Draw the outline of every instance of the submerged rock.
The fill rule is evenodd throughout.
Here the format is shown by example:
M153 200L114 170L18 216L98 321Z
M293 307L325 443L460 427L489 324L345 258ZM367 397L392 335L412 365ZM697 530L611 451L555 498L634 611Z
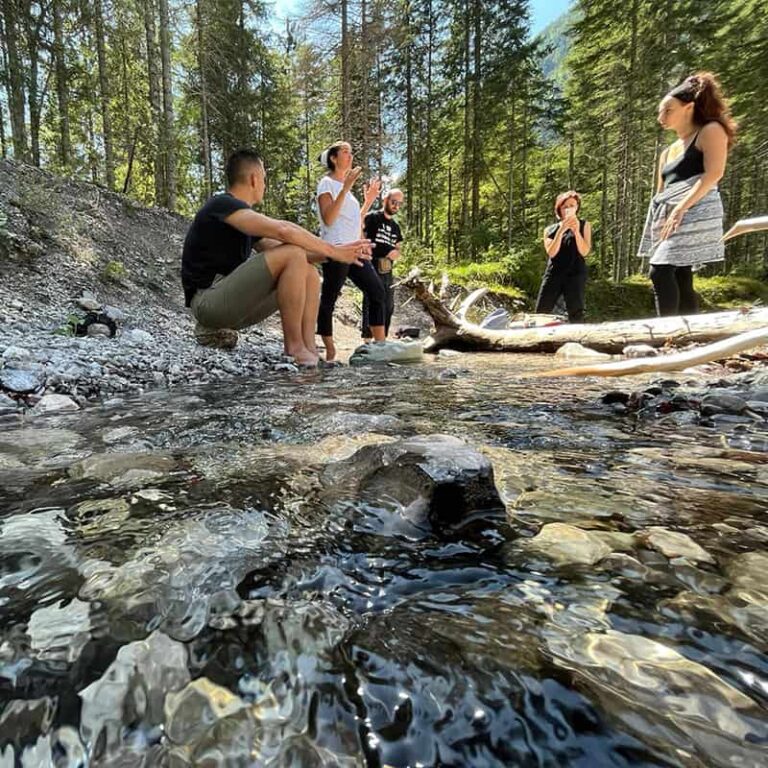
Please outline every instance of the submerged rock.
M596 563L611 553L612 549L608 544L592 532L581 529L577 527L562 523L551 523L543 526L537 535L525 543L527 547L536 551L555 561L560 565L581 564L587 565Z
M413 522L429 522L436 528L459 524L478 512L503 514L504 507L494 483L493 467L487 458L462 440L449 435L435 434L363 447L349 459L328 465L321 474L321 482L330 494L341 496L351 493L380 506L382 500L393 501L402 507L406 516Z
M628 727L651 739L657 734L676 743L680 748L697 755L702 764L717 766L760 766L765 764L765 743L768 738L768 729L761 709L756 703L702 665L685 657L673 648L651 639L610 630L604 633L587 632L576 636L551 637L547 641L557 663L570 669L593 690L605 708Z
M185 646L156 631L144 640L130 643L119 649L117 656L102 677L80 692L82 703L80 731L84 742L93 750L98 746L99 756L109 760L109 755L122 747L130 736L129 730L146 730L163 723L166 694L181 689L190 682L190 676L187 666L187 652Z
M30 639L30 648L34 657L42 661L73 663L78 657L91 638L90 605L75 598L66 605L61 607L54 605L37 609L32 615L28 624L27 633Z
M407 363L420 362L423 358L423 347L420 341L407 342L401 341L386 341L382 342L372 342L368 344L361 345L354 350L349 360L350 365L359 365L381 363Z
M36 403L33 409L33 414L40 414L54 412L67 412L79 410L79 405L68 396L59 394L46 394Z
M170 473L176 466L175 460L171 457L163 454L141 453L111 453L109 454L96 454L81 461L70 467L69 472L70 476L76 479L89 479L100 480L115 485L140 485L147 481L156 480Z
M714 558L705 550L686 534L669 530L659 526L654 526L636 535L649 546L659 551L669 558L683 557L693 562L700 562L715 563Z
M7 702L0 716L0 747L10 744L15 745L17 749L21 749L22 745L30 743L37 737L48 735L56 710L56 701L48 696L37 699L13 699Z

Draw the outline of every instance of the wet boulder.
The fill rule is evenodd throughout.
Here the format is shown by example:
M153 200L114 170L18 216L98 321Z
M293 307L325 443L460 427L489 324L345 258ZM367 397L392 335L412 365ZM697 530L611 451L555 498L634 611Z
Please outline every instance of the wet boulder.
M668 558L676 558L681 557L694 562L700 562L715 563L714 558L688 535L680 532L669 530L659 526L652 526L646 530L638 533L638 538L648 546L660 552Z
M80 692L82 703L80 730L84 743L108 761L110 756L121 749L130 739L129 730L147 731L163 723L166 694L181 689L190 682L190 676L187 666L187 652L185 646L156 631L145 640L129 643L119 650L116 658L102 677Z
M561 565L592 565L612 553L612 547L595 533L565 523L552 523L543 526L539 533L526 543L527 547L539 553Z
M393 443L365 446L348 459L328 465L320 476L327 495L342 497L356 496L374 504L397 502L406 517L415 523L428 522L434 529L458 525L479 513L503 516L504 506L495 485L492 465L484 455L460 439L449 435L435 434L404 439Z
M175 745L171 752L171 765L175 767L205 765L248 765L255 756L256 722L251 708L235 694L203 677L192 682L177 693L170 693L165 700L165 730L169 740Z
M728 393L718 393L705 396L701 402L701 413L705 416L709 416L719 414L732 414L737 415L742 413L748 409L746 400L740 396Z
M349 361L350 365L361 365L383 363L407 363L420 362L423 358L423 347L420 341L407 342L403 341L384 341L360 345L354 350Z

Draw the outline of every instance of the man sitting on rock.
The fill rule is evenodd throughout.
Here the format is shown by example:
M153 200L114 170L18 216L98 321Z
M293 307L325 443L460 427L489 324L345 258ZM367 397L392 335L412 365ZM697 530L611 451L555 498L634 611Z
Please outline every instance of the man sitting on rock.
M227 192L212 196L197 213L185 239L182 258L182 280L186 303L197 321L195 336L202 345L233 348L237 340L236 330L258 323L278 310L281 314L285 352L301 366L315 366L318 362L314 334L319 301L320 276L312 264L327 259L357 265L370 258L371 244L364 240L333 246L295 224L270 218L251 209L263 199L266 175L262 157L253 149L241 149L231 155L226 166Z

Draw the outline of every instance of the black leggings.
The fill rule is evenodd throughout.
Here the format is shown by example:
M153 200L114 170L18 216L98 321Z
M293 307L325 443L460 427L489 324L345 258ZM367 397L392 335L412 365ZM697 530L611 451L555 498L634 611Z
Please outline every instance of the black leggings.
M671 265L651 265L650 276L653 284L657 316L674 316L682 314L692 314L698 312L698 302L696 294L693 288L693 276L691 266L677 267Z
M376 271L370 262L364 262L363 266L349 265L333 261L322 263L323 278L317 326L317 333L323 336L333 336L333 314L336 302L347 276L361 290L369 302L369 323L375 326L383 326L385 321L385 312L386 296L384 287Z
M393 285L393 272L377 274L384 287L386 300L385 305L385 334L388 335L392 318L394 311L394 299L395 293ZM364 339L372 338L369 319L370 313L370 303L367 294L364 293L363 297L362 314L361 335Z
M585 291L587 276L586 268L571 270L564 270L555 266L550 266L545 272L538 297L535 312L547 314L552 312L559 297L563 295L565 300L569 321L573 323L578 323L584 321Z

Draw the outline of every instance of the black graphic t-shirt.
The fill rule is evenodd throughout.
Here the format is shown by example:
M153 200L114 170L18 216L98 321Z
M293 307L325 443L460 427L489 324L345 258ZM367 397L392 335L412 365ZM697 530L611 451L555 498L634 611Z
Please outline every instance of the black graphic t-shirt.
M388 256L398 243L403 240L400 226L394 219L386 217L383 211L375 211L367 214L364 220L364 236L374 244L372 254L373 260Z
M227 275L247 260L250 255L253 246L260 238L247 235L223 221L232 214L240 209L251 209L248 204L228 193L213 195L197 213L186 236L183 249L181 274L185 297L185 302L188 307L196 290L210 287L216 275Z

